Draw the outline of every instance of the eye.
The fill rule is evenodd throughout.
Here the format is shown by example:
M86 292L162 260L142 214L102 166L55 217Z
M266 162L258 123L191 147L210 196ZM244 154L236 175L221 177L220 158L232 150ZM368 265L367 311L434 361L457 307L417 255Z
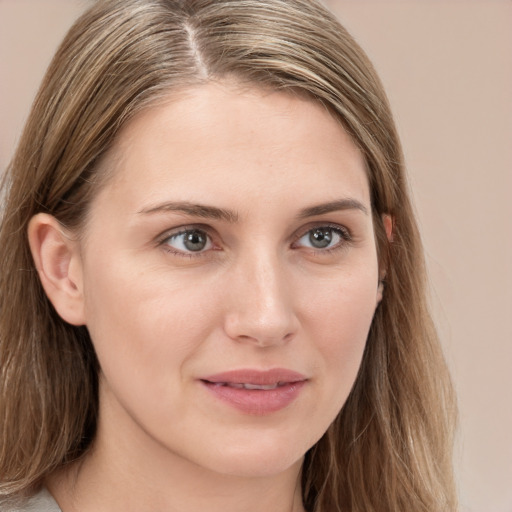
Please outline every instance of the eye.
M317 250L333 249L339 246L342 242L350 239L349 234L340 228L328 226L321 226L308 230L294 245L311 248Z
M189 253L191 252L196 253L203 252L210 249L212 246L212 242L209 236L205 231L198 229L188 229L175 234L174 234L167 238L164 242L165 245L169 246L177 252Z

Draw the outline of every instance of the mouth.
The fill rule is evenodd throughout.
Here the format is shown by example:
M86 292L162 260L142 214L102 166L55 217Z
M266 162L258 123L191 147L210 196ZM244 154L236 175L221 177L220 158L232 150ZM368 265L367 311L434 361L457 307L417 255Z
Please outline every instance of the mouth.
M282 368L275 368L270 370L248 369L238 369L207 376L201 379L203 382L218 386L226 386L240 389L257 390L271 390L291 384L306 381L307 377L300 373L295 371Z
M266 371L244 369L220 373L199 379L215 398L246 414L255 415L266 415L286 408L295 401L308 381L307 377L297 372L284 369L274 369Z
M269 384L265 385L249 383L227 382L214 382L204 381L205 383L214 385L215 386L224 386L233 388L237 389L256 390L260 390L264 391L267 390L272 390L289 384L291 383L285 382L278 382L273 384Z

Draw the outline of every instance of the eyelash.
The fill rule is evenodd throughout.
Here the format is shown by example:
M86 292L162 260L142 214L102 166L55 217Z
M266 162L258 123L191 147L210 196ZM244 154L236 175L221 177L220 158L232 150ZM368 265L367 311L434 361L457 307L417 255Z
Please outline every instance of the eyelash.
M321 248L309 248L314 254L323 255L329 254L346 248L346 246L352 242L352 234L346 227L335 224L326 223L328 224L317 224L309 227L305 231L301 231L300 235L296 237L295 241L292 246L309 234L317 230L328 230L333 232L340 237L340 241L331 247Z
M179 230L175 232L166 232L158 241L158 245L164 248L165 251L174 255L187 258L192 258L202 256L211 249L211 248L194 252L195 251L184 251L176 249L169 245L169 241L187 233L197 232L206 235L207 240L211 245L215 245L212 240L212 237L209 232L210 231L207 226L199 225L194 225L190 226L186 226L179 228ZM214 247L213 250L217 250Z
M164 248L165 251L174 255L182 257L191 258L200 257L213 250L217 250L208 226L200 225L182 226L177 232L166 232L163 236L158 238L158 245ZM352 236L349 230L345 227L335 224L325 224L319 223L300 231L300 235L294 235L294 242L291 244L292 248L299 248L302 246L296 246L297 242L315 230L328 230L334 232L341 240L332 247L320 248L306 247L310 252L320 255L324 255L344 249L346 245L352 243ZM183 251L172 247L169 243L169 241L187 233L192 233L194 232L201 233L207 236L207 242L213 247L196 251Z

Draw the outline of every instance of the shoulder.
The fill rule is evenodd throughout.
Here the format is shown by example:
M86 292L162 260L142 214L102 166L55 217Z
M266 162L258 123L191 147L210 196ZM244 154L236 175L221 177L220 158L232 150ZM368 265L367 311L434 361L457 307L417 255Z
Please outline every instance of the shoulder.
M17 507L12 508L0 508L0 512L62 512L58 505L46 488L42 488L39 492Z

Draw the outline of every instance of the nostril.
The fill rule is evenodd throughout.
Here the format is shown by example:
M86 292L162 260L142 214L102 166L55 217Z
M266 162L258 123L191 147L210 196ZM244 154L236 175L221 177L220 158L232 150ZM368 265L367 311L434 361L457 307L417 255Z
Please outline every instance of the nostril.
M294 335L291 331L283 336L278 334L262 333L254 333L254 335L241 334L233 336L229 337L239 342L247 343L251 343L257 346L264 347L278 345L290 342Z
M285 341L290 341L292 339L293 335L293 333L291 332L287 334L286 334L283 339Z

